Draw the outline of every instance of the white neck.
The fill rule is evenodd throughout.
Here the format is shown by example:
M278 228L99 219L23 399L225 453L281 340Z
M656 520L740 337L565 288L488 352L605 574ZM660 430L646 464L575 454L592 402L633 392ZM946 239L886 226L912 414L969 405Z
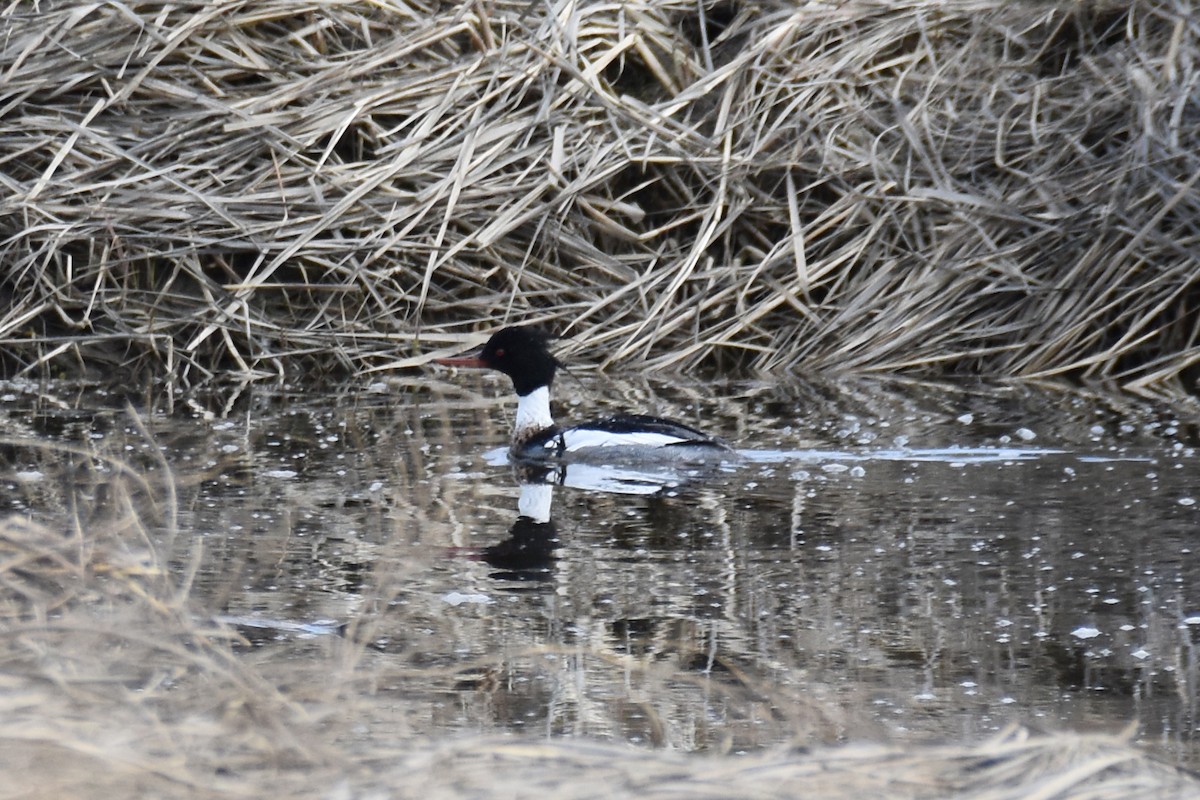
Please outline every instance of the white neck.
M538 388L526 395L519 396L513 439L514 444L523 442L533 435L554 426L550 410L549 388L544 386Z
M518 502L519 515L529 518L536 522L545 523L550 521L553 493L553 484L522 484Z

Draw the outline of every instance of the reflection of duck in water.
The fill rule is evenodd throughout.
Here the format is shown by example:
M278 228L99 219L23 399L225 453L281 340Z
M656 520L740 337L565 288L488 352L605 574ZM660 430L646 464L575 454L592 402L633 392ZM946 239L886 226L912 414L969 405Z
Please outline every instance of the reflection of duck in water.
M540 464L522 464L518 467L522 483L547 484L609 494L638 495L651 495L680 486L708 473L704 465L691 462L675 463L622 464L618 466L602 464L556 462ZM497 463L489 458L489 463Z
M510 456L523 461L590 461L594 463L638 463L650 461L708 461L733 460L739 458L725 443L681 423L646 415L618 415L567 428L556 426L550 412L550 387L559 363L547 348L548 335L530 327L509 327L496 332L480 350L456 357L436 359L436 363L453 366L496 369L511 378L519 399Z
M518 504L518 517L512 526L508 538L483 549L481 559L502 572L491 575L495 579L518 581L545 581L550 579L559 542L556 526L551 517L551 507L554 485L545 483L522 484Z

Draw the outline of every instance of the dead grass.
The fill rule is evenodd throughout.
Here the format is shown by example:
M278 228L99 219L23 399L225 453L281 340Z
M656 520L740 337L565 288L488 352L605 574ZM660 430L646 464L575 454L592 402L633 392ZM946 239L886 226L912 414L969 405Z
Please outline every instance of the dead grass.
M550 791L568 798L621 797L771 798L888 796L897 798L948 797L995 800L1003 798L1061 798L1176 797L1197 790L1191 779L1176 770L1156 765L1114 737L1062 736L1032 736L1022 729L1013 729L977 746L905 749L862 745L803 753L783 751L749 758L689 757L682 754L642 752L600 743L481 741L450 742L412 758L416 783L423 796L442 798L528 795Z
M124 368L196 382L220 371L262 375L420 363L429 350L459 344L467 331L516 320L550 321L606 365L1101 376L1148 391L1192 386L1200 349L1196 267L1200 164L1195 85L1199 27L1176 0L1017 3L976 0L818 3L666 2L298 2L11 3L0 32L0 295L0 349L7 374Z
M863 744L813 750L785 748L747 756L691 755L580 739L366 736L356 730L362 715L401 714L397 697L372 698L368 681L314 667L308 676L292 671L283 684L256 669L254 658L231 651L232 631L204 621L204 613L190 604L136 516L121 515L66 533L13 515L0 520L2 608L0 703L0 798L52 798L85 796L236 797L422 796L430 799L540 796L669 798L862 797L1052 798L1089 800L1182 797L1200 792L1200 781L1183 771L1155 761L1122 737L1106 735L1035 735L1016 727L988 742L914 748Z
M1183 797L1200 792L1196 777L1154 760L1120 736L1071 734L1037 735L1015 727L987 742L913 748L862 744L813 750L784 748L748 756L692 755L587 740L461 736L431 740L353 734L357 713L396 714L397 698L372 699L354 678L322 672L278 683L256 670L253 659L230 651L231 631L206 623L172 587L166 568L132 519L67 534L18 517L0 519L4 622L0 643L5 669L0 681L0 799L94 796L237 797L419 796L431 798L521 797L551 793L564 797L859 797L1049 798L1090 800Z

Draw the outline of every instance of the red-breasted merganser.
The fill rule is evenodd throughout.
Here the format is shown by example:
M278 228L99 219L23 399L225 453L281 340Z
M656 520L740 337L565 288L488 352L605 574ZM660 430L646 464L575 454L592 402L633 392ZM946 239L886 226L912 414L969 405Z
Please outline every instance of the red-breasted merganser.
M549 335L533 327L510 327L499 330L478 350L456 357L435 359L435 363L451 366L494 369L510 376L519 399L509 456L519 460L615 462L649 460L704 460L737 459L737 454L722 441L678 422L646 415L616 415L565 429L556 425L550 413L550 387L560 363L548 350Z

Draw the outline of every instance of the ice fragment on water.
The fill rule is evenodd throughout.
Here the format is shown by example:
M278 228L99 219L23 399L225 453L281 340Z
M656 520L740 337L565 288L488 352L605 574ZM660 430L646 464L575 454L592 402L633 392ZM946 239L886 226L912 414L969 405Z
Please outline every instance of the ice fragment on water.
M453 606L456 606L468 603L475 604L490 604L494 602L487 594L477 593L466 594L455 591L452 591L441 597L443 601Z
M1036 439L1037 435L1031 430L1027 428L1020 428L1015 431L1016 436L1024 441L1030 441Z
M1096 628L1087 626L1082 626L1070 632L1074 636L1081 639L1090 639L1100 635L1101 632Z

